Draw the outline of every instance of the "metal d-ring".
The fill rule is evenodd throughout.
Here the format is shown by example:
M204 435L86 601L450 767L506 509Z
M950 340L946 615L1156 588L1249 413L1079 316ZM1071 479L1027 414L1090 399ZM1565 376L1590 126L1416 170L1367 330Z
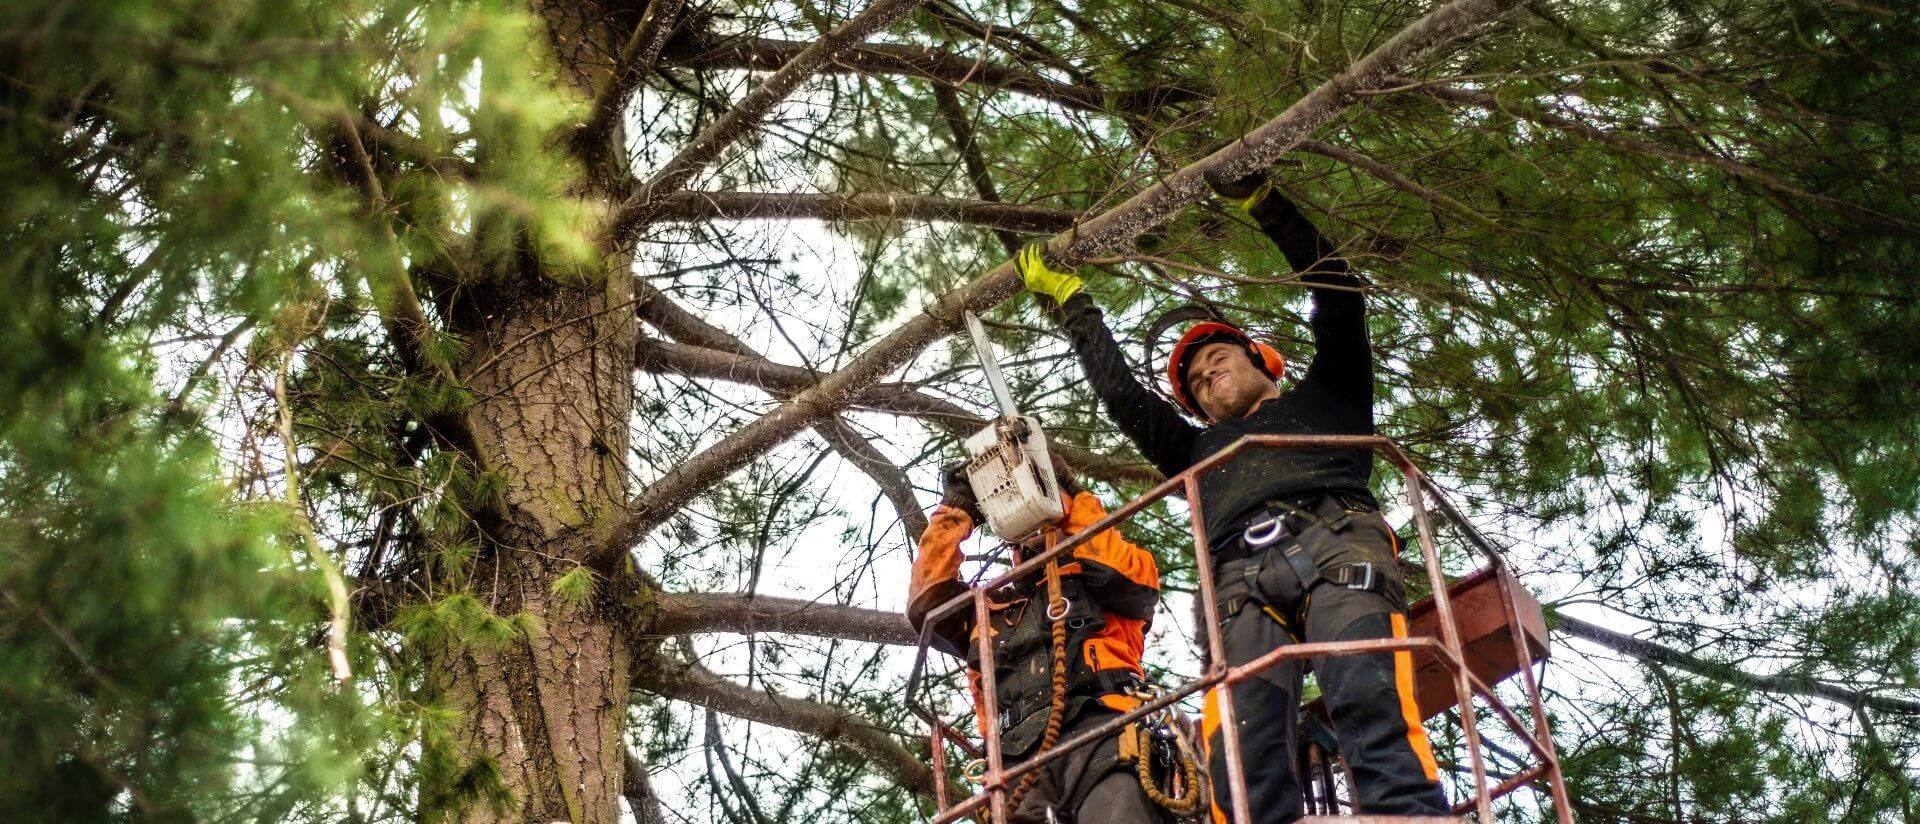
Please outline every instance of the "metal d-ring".
M988 769L987 759L974 759L966 764L961 771L963 779L975 784L982 784Z
M1062 619L1069 613L1071 604L1070 599L1063 596L1058 602L1058 613L1056 614L1054 603L1048 603L1045 614L1048 620L1053 621L1057 621Z
M1283 520L1279 518L1269 518L1268 520L1247 527L1243 533L1243 540L1251 547L1257 548L1266 546L1278 540L1284 528Z

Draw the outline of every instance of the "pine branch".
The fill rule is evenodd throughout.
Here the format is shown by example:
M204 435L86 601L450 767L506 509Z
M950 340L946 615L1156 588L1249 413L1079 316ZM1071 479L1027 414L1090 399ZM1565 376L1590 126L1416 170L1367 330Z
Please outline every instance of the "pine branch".
M1001 199L978 145L976 133L960 103L957 93L950 85L937 84L934 89L936 106L949 131L978 197L984 201L997 203ZM1009 257L1016 255L1020 246L1020 240L1009 231L1001 230L996 235Z
M901 646L915 646L919 641L902 614L794 599L707 593L680 593L661 596L655 632L666 635L686 633L768 631ZM1920 715L1920 701L1863 692L1805 676L1754 674L1655 642L1611 630L1564 614L1555 617L1552 630L1586 640L1641 661L1672 667L1715 681L1732 684L1767 693L1823 698L1851 708L1905 715Z
M816 426L816 430L837 453L871 477L887 496L909 534L909 538L916 543L927 524L903 470L836 419ZM765 359L741 340L693 315L649 284L637 280L636 293L646 292L646 299L640 302L642 317L678 338L714 348L721 357L760 361ZM646 336L636 338L636 363L639 348L649 342ZM783 399L786 395L773 389L768 391Z
M627 100L639 83L655 66L680 20L685 4L684 0L650 0L641 20L616 57L610 80L595 99L588 120L579 127L573 136L573 144L577 153L589 158L602 151L624 109Z
M877 484L896 512L910 545L917 545L929 522L921 508L905 471L837 416L815 427L816 431L843 457L867 475Z
M775 396L790 395L815 387L821 375L806 369L772 362L755 355L743 355L644 337L636 341L636 367L643 370L740 383L760 388ZM868 387L847 407L904 415L926 420L957 437L968 437L991 423L952 402L923 393L910 384L890 383ZM1152 485L1164 478L1145 461L1115 458L1050 438L1049 449L1067 462L1076 473L1111 483Z
M1325 82L1260 128L1084 223L1071 235L1055 235L1046 246L1053 257L1071 263L1119 251L1205 195L1209 175L1232 180L1267 167L1317 128L1362 99L1357 92L1377 88L1398 70L1440 46L1496 19L1514 5L1514 0L1453 0L1407 27L1358 62ZM625 521L615 524L592 566L605 567L680 507L771 448L856 400L865 390L958 327L963 310L984 311L1019 291L1018 277L1009 261L940 298L838 371L821 378L816 385L704 451L687 459L640 492L629 504Z
M765 632L833 638L906 647L917 644L917 637L902 614L791 598L725 593L669 593L659 595L651 634L666 636L720 632L738 633Z
M1665 665L1716 681L1732 684L1767 693L1823 698L1856 709L1867 708L1883 712L1907 715L1920 715L1920 701L1870 694L1802 675L1762 675L1747 672L1730 665L1712 661L1669 647L1612 630L1565 615L1558 615L1553 628L1640 660Z
M923 761L888 734L851 711L825 703L758 690L727 680L697 664L688 662L668 665L637 677L634 688L710 709L738 718L792 730L847 749L870 761L891 779L910 791L931 797L934 777ZM965 797L969 792L955 786L953 798Z
M736 105L700 132L617 209L600 239L600 248L608 254L624 245L633 231L651 220L656 201L683 188L701 168L712 162L727 148L742 139L776 105L836 55L904 16L926 0L878 0L793 56Z
M835 221L868 220L907 220L957 222L1028 234L1059 232L1071 226L1079 213L1069 210L940 197L931 195L866 193L850 195L738 192L676 192L655 202L654 221L700 221L716 219L815 219Z
M848 47L820 70L827 73L906 76L926 79L949 85L967 85L1014 92L1055 103L1065 108L1096 113L1112 111L1147 112L1159 107L1204 99L1204 93L1174 84L1116 91L1057 81L1023 68L969 57L931 46L873 43L862 43ZM675 65L698 68L762 70L792 59L808 47L808 43L761 38L736 38L710 41L690 39L672 43L662 60Z
M1481 228L1492 229L1500 228L1495 221L1453 198L1410 179L1383 163L1358 152L1318 140L1309 139L1300 141L1299 150L1321 155L1366 172L1390 186L1413 195L1434 207L1442 208L1460 215Z
M1906 234L1920 235L1920 225L1846 200L1810 191L1774 173L1731 159L1708 153L1666 147L1586 124L1531 102L1523 106L1511 106L1491 94L1440 84L1395 77L1391 81L1393 88L1382 91L1416 91L1442 101L1472 106L1575 135L1617 149L1671 161L1714 168L1787 195L1823 204Z
M343 113L337 113L334 124L339 140L348 155L345 172L362 196L377 231L380 246L377 265L369 265L364 254L361 260L378 315L407 372L452 385L458 382L450 365L434 354L435 331L414 288L390 220L384 214L390 206L354 121ZM467 456L478 473L486 473L488 463L468 421L459 411L430 414L424 422L440 442Z

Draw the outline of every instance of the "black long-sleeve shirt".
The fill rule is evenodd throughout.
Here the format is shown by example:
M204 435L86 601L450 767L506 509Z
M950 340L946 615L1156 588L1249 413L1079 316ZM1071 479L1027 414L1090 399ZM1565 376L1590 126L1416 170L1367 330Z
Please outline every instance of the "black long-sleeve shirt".
M1083 293L1072 296L1061 307L1063 323L1090 383L1112 419L1151 462L1168 475L1176 474L1249 434L1373 434L1373 370L1362 295L1355 290L1311 288L1311 327L1316 352L1302 379L1245 418L1220 421L1204 427L1193 424L1171 403L1145 386L1132 374L1100 311ZM1201 496L1211 546L1219 547L1244 527L1244 521L1268 501L1291 499L1313 493L1337 491L1371 503L1372 453L1366 450L1310 449L1247 449L1201 478ZM1362 284L1328 241L1294 205L1275 192L1255 207L1251 214L1305 282L1356 288Z

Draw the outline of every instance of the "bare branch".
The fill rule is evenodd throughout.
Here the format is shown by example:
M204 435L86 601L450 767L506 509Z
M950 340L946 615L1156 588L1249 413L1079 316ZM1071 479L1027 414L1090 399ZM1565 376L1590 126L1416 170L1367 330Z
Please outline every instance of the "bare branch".
M1762 692L1823 698L1856 709L1869 708L1883 712L1907 715L1920 715L1920 701L1864 693L1803 675L1759 675L1564 615L1555 618L1554 628L1640 660L1662 664L1716 681L1737 685Z
M655 202L654 221L698 221L724 219L910 220L956 222L1030 234L1058 232L1071 226L1079 213L1069 210L940 197L931 195L866 193L847 195L784 193L714 192L676 192Z
M755 355L743 355L643 337L636 342L636 366L643 370L740 383L760 388L776 396L790 395L814 387L821 375L799 367L775 363ZM957 437L971 436L990 422L953 403L921 392L910 384L888 383L867 388L847 407L911 416L929 421ZM1152 485L1164 478L1146 462L1111 457L1052 438L1048 446L1079 474L1107 482Z
M863 43L849 46L820 70L825 72L870 75L899 75L922 78L952 85L970 85L1025 94L1072 109L1092 112L1119 111L1142 112L1161 106L1196 101L1205 96L1199 91L1178 86L1162 86L1114 91L1057 81L1023 68L960 55L936 47L899 44ZM740 38L706 41L689 38L671 43L663 59L670 63L687 67L763 70L795 58L808 47L808 43L759 38Z
M736 357L759 358L758 354L738 338L684 309L647 281L635 278L633 285L636 312L640 318L676 340L690 343ZM648 339L644 336L640 336L641 346Z
M807 699L790 697L733 683L695 663L679 663L641 674L634 687L664 697L701 706L738 718L804 733L824 742L846 748L870 761L891 779L915 793L931 796L934 778L929 767L886 732L847 709ZM956 787L957 798L967 794Z
M815 426L816 431L842 456L874 480L896 511L910 545L917 545L928 524L928 518L921 510L910 481L903 470L883 453L836 416L825 423Z
M1071 236L1055 235L1046 248L1056 258L1071 263L1114 252L1174 217L1181 210L1207 193L1206 177L1238 178L1269 166L1311 132L1362 99L1356 92L1377 87L1400 68L1449 41L1494 20L1513 6L1515 0L1453 0L1407 27L1365 57L1303 97L1262 127L1084 223ZM637 495L629 504L626 518L609 530L607 543L595 557L594 567L605 567L680 507L774 446L854 401L861 393L958 326L962 310L984 310L1015 294L1020 284L1011 262L1005 262L965 286L947 293L836 372L821 378L817 384L706 450L680 463Z
M610 254L624 243L632 230L648 221L655 200L683 188L698 170L717 158L721 152L745 136L765 114L836 55L907 14L925 0L878 0L793 56L736 105L701 131L628 199L617 210L599 241L601 250Z
M669 593L658 596L658 610L651 633L664 636L718 632L742 633L766 632L834 638L907 647L917 644L917 637L902 614L805 600L757 595L710 593Z
M1427 187L1399 173L1385 164L1358 152L1318 140L1308 139L1299 142L1300 150L1321 155L1366 172L1390 186L1418 197L1432 206L1449 210L1484 228L1493 229L1498 227L1495 221L1450 196Z

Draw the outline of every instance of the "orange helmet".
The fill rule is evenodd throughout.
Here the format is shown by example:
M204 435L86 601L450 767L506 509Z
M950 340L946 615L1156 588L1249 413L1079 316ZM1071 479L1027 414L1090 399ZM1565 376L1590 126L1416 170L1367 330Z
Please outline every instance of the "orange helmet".
M1279 351L1269 345L1257 341L1238 328L1222 322L1208 321L1191 326L1174 345L1168 364L1168 378L1176 401L1189 412L1204 419L1209 418L1189 393L1184 378L1184 368L1189 357L1205 344L1225 341L1236 342L1246 347L1251 361L1277 382L1285 373L1285 360Z

